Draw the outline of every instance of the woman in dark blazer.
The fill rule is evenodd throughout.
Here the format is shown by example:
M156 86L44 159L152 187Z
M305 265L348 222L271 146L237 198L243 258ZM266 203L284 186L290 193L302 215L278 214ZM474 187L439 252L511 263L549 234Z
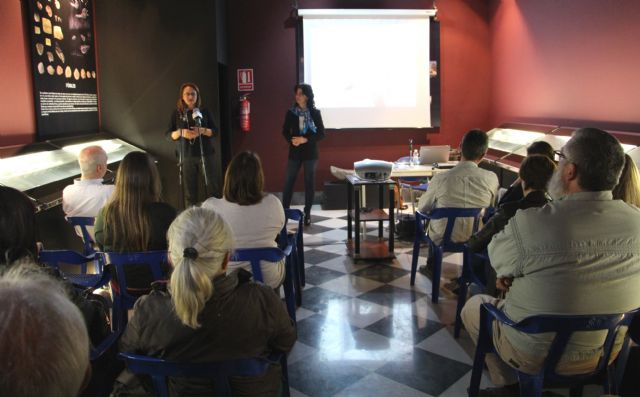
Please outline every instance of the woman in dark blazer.
M324 138L324 126L320 112L315 106L313 90L309 84L298 84L294 87L295 97L295 104L286 112L282 132L285 139L289 144L289 153L283 195L283 208L289 208L291 201L295 182L299 169L304 165L305 203L304 209L305 219L305 225L310 225L310 212L314 196L315 172L318 155L317 142Z

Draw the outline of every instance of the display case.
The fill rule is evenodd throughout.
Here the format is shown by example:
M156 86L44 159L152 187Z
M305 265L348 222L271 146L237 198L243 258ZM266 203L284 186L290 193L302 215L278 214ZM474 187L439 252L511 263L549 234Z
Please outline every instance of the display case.
M507 123L488 131L489 141L489 150L481 166L486 169L494 171L498 175L501 187L507 187L516 179L520 164L526 155L526 148L532 143L538 141L548 142L554 150L560 150L572 136L573 132L580 128L549 125L523 124L517 123ZM621 142L624 151L632 157L636 163L640 162L640 133L607 130Z
M27 194L36 202L38 212L61 204L62 189L67 185L71 184L74 178L79 176L80 172L77 160L79 152L87 146L96 145L100 146L107 152L108 164L110 168L118 164L128 152L143 150L120 139L109 137L101 137L67 144L49 141L33 145L32 147L24 148L23 153L9 157L0 158L0 184L15 188ZM105 180L113 179L113 172L108 172Z

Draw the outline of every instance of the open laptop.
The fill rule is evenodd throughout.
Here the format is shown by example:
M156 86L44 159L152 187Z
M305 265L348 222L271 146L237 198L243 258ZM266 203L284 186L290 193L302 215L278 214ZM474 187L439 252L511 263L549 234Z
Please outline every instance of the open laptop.
M421 146L419 160L420 164L427 165L431 165L434 163L445 163L449 161L450 145L438 145L436 146Z

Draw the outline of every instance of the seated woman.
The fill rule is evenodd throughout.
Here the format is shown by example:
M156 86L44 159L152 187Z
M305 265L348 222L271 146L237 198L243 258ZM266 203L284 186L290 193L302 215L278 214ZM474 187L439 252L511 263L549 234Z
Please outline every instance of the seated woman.
M284 209L280 201L273 195L264 193L264 175L259 157L253 152L246 151L238 154L233 158L227 169L225 176L222 199L211 197L203 203L201 207L213 209L230 225L234 241L237 248L252 248L277 247L276 238L283 227L285 223ZM284 281L284 262L275 263L263 262L261 266L264 284L276 288ZM250 272L252 266L246 262L230 262L229 267L229 272L241 267Z
M622 200L628 204L640 207L640 174L634 160L627 154L625 154L625 163L617 185L614 188L612 192L613 198Z
M174 268L167 291L156 284L151 294L141 297L135 305L134 313L120 341L120 350L181 362L207 362L240 358L264 357L272 352L289 352L296 339L296 332L282 302L272 289L249 281L250 276L241 268L226 275L227 266L232 246L231 231L220 215L209 209L192 207L179 215L168 230L170 261ZM272 366L265 376L257 378L242 378L232 382L233 395L254 396L275 396L280 386L280 366ZM171 396L212 396L211 381L173 379L170 383Z
M94 228L96 241L101 250L107 252L135 252L167 249L166 233L169 226L176 216L176 209L161 201L161 185L159 175L155 164L149 156L142 152L131 152L124 157L117 171L115 183L115 189L110 199L97 215ZM146 265L131 267L127 274L127 285L133 289L148 289L153 279L150 271Z
M501 232L518 210L544 206L549 200L546 192L548 184L556 167L554 162L545 155L530 155L524 159L520 166L519 175L520 184L523 191L524 197L519 200L502 204L484 227L471 237L467 243L471 251L477 253L485 251L494 235ZM495 289L496 274L494 269L490 266L481 266L474 261L474 270L480 278L486 280L487 293L494 296L498 293Z
M524 196L523 188L521 182L521 178L518 177L501 197L499 201L498 206L502 205L509 202L516 202L522 199ZM530 144L527 148L527 157L536 154L543 155L554 161L554 151L552 146L548 143L544 141L537 141Z

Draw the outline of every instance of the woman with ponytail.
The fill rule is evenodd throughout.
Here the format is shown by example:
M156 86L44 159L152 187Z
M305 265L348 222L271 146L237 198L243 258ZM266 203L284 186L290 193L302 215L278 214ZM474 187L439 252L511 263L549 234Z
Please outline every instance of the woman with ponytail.
M129 322L120 342L121 351L143 354L178 362L207 362L240 358L262 357L274 352L289 352L296 339L296 333L280 298L267 286L250 282L250 274L241 268L226 275L226 270L232 248L232 235L229 227L219 215L210 209L193 207L179 215L171 225L167 233L170 261L174 268L167 288L154 283L154 289L149 295L141 297L136 303L133 316ZM234 395L251 396L276 396L280 387L281 369L275 365L262 378L245 378L232 382ZM207 396L212 394L211 381L188 379L172 379L170 386L171 395ZM117 388L127 388L118 384Z

